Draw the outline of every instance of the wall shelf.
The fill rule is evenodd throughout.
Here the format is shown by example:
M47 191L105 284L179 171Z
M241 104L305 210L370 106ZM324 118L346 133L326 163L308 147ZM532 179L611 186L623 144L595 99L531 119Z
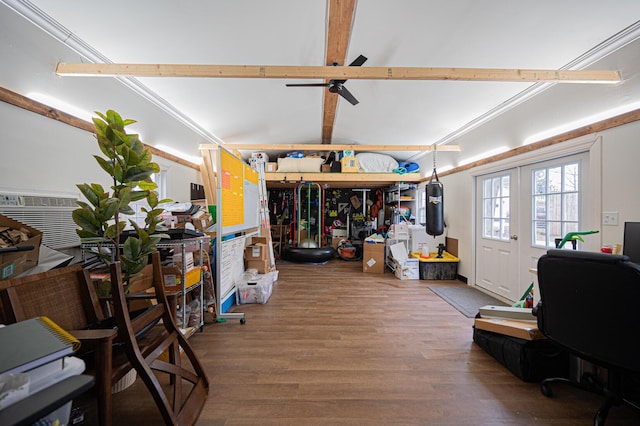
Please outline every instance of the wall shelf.
M420 182L424 179L420 173L409 173L405 174L389 173L322 173L318 172L312 173L290 172L285 173L279 172L273 172L269 173L264 173L268 189L286 189L293 188L295 184L301 181L306 181L326 184L332 188L378 188L396 184L400 181L405 182Z

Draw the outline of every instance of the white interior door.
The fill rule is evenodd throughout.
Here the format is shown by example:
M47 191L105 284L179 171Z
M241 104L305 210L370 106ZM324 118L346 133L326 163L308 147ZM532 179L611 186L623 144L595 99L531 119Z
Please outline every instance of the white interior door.
M513 301L518 300L522 294L519 294L519 238L518 233L519 225L518 202L519 204L518 189L520 188L518 168L476 177L477 220L476 227L476 285Z

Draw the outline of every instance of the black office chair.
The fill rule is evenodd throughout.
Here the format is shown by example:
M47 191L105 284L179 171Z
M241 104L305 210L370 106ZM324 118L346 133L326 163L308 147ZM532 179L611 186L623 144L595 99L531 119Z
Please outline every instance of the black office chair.
M623 380L640 373L640 266L628 261L628 256L565 250L550 250L538 260L537 270L541 299L534 311L540 331L555 343L580 358L607 369L607 385L602 384L595 376L586 374L578 382L563 378L548 378L541 383L541 391L545 396L553 396L549 384L553 382L564 382L576 387L602 394L606 399L595 415L594 424L603 425L611 406L626 404L640 412L640 406L623 396L624 391Z

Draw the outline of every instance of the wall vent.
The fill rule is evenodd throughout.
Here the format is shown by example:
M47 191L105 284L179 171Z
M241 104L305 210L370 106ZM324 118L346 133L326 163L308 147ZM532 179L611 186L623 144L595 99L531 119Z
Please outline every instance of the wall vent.
M76 203L77 198L72 196L48 195L28 195L0 193L0 214L1 214L26 224L43 232L43 238L42 243L52 249L60 249L79 246L80 240L76 233L77 226L72 219L72 212L78 207Z

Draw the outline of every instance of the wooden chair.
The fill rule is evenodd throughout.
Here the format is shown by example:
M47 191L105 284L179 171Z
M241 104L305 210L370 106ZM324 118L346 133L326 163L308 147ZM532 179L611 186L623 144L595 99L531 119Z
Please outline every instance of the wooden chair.
M208 395L209 382L205 372L189 343L175 324L175 319L165 293L158 253L154 253L153 273L157 304L135 319L130 318L126 297L123 288L119 261L110 265L113 303L118 330L118 341L123 342L123 348L130 362L144 382L151 394L166 423L175 425L194 424L200 414ZM162 341L151 352L145 352L136 337L137 326L150 323L162 319ZM169 375L171 387L170 400L158 379L155 373L165 373ZM183 350L192 370L182 367L180 350ZM183 380L192 385L186 397L183 397Z
M146 377L135 366L139 363L131 361L129 347L134 346L142 358L159 356L176 339L171 330L175 329L173 317L175 313L175 294L172 294L172 302L167 302L167 295L164 291L159 254L152 257L153 281L157 294L130 294L125 296L121 284L115 295L114 310L127 305L127 300L143 298L155 298L160 302L132 319L127 309L115 317L119 329L86 329L110 322L104 316L88 271L77 265L10 280L0 292L6 322L15 322L43 315L49 317L81 341L83 345L79 354L88 364L88 373L96 377L95 391L98 405L98 420L100 425L112 425L112 386L134 367L142 378ZM165 408L158 405L167 423L182 424L194 423L202 407L197 398L190 398L191 404L179 415L165 414ZM208 382L202 368L197 363L196 374L202 377L196 396L201 396L204 389L204 400L207 396ZM171 371L183 372L180 366L171 366L170 363L181 361L175 350L168 353L169 362L164 366ZM141 332L158 323L161 318L164 327L154 327L149 331ZM178 343L187 347L188 343L183 339ZM117 305L122 297L124 302Z
M96 382L94 389L97 397L99 422L102 425L110 425L112 416L111 385L122 376L118 367L122 362L122 357L118 360L114 360L113 344L117 334L115 329L86 329L91 325L104 320L101 308L88 272L79 265L66 267L10 280L0 292L6 323L11 323L39 316L47 316L82 342L80 355L87 363L88 373L95 376Z
M278 260L281 256L282 250L285 245L285 231L286 226L284 225L275 224L270 226L271 230L271 237L274 254Z

